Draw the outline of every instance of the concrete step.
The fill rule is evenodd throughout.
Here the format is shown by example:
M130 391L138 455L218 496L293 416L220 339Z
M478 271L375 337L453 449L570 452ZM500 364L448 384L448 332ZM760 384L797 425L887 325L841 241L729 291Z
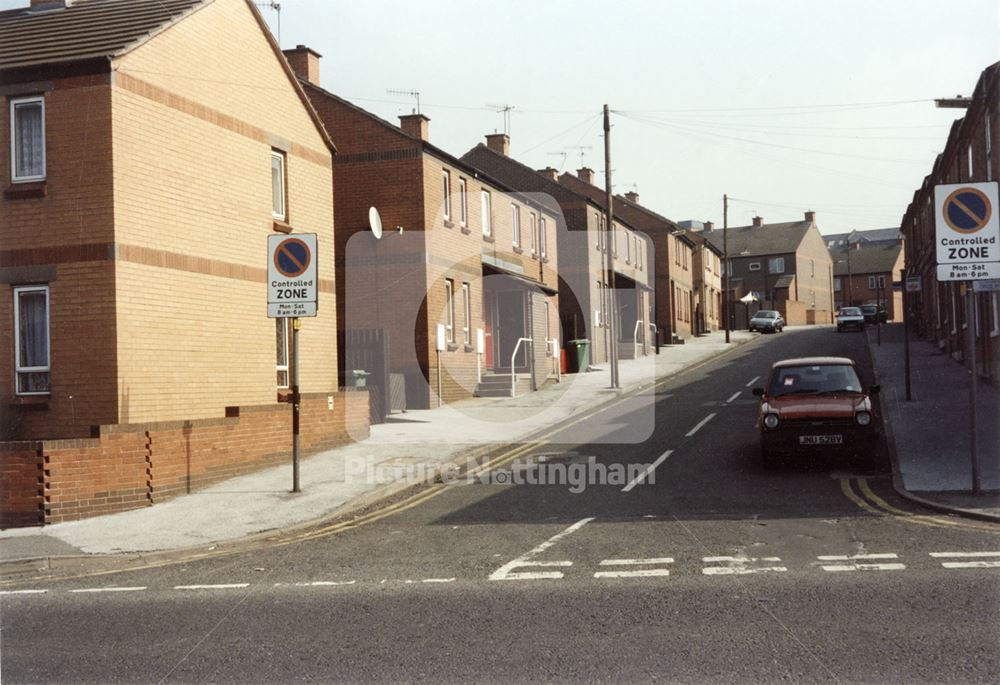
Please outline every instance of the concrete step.
M482 381L477 387L476 396L483 397L510 397L511 383L511 376L508 374L487 374L482 377ZM530 377L526 374L518 376L516 387L516 392L519 395L531 392L531 382Z

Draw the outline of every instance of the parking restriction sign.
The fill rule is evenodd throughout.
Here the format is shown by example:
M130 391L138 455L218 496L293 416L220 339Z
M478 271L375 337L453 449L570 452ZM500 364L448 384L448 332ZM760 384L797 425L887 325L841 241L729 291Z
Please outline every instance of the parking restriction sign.
M936 226L936 250L939 280L974 280L1000 277L1000 218L998 210L998 191L996 182L939 185L935 187Z
M268 235L268 317L273 318L313 317L317 315L317 293L318 289L317 266L317 234Z

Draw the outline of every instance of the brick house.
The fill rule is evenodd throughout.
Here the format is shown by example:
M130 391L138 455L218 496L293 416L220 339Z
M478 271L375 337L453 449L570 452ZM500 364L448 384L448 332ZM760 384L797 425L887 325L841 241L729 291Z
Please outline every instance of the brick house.
M904 213L901 227L904 237L906 274L921 277L922 291L914 294L909 304L916 330L957 360L964 360L968 324L965 313L964 283L937 281L936 261L934 189L936 185L970 182L996 182L1000 170L1000 61L986 68L980 75L964 116L953 123L945 147ZM980 375L994 381L1000 378L1000 293L975 293L977 364Z
M245 471L286 460L291 446L291 406L278 402L288 383L288 323L266 318L266 238L274 233L318 232L319 316L301 321L302 448L311 449L367 434L364 393L338 392L332 201L332 144L253 3L246 0L80 0L76 2L33 2L30 8L0 12L0 90L7 111L0 121L2 196L0 204L0 392L3 521L19 523L53 522L147 505Z
M718 330L722 327L721 311L722 307L721 297L722 291L721 271L722 251L698 232L688 230L683 233L694 243L692 259L694 306L695 312L694 319L695 333L707 333ZM714 229L711 221L702 225L707 226L708 230Z
M789 325L832 323L834 306L833 289L833 263L825 241L816 224L814 211L806 211L802 221L766 224L761 217L754 217L751 225L728 229L728 251L730 274L730 301L734 303L733 324L736 328L746 327L748 315L753 316L752 308L739 306L739 301L745 294L756 293L759 308L779 310ZM702 234L720 251L724 250L723 230L702 230Z
M824 236L834 263L834 292L836 309L846 305L883 304L889 321L900 321L902 316L902 288L895 285L900 282L904 259L901 233L898 228L889 228L830 235Z
M339 316L344 331L378 330L387 334L391 372L405 379L407 405L425 408L474 396L510 396L512 363L520 392L537 389L558 373L550 341L561 338L558 325L558 255L556 213L528 194L518 193L429 142L429 118L419 113L401 116L399 127L319 87L317 54L301 46L286 52L327 129L339 142L334 168L338 266ZM380 240L371 235L368 216L374 206L388 229ZM438 350L438 326L444 326L444 350ZM481 355L478 346L481 333L483 346Z
M516 189L549 198L556 204L561 215L558 233L559 250L560 318L565 340L590 339L590 363L601 364L608 362L611 347L609 314L612 301L607 295L611 292L606 266L606 245L607 237L604 201L577 191L562 182L556 169L534 170L509 157L509 139L503 134L487 135L487 145L479 144L462 156L463 161ZM619 323L619 358L649 354L654 343L648 323L651 319L653 251L647 237L625 222L614 221L618 257L614 262L615 307ZM593 170L583 168L580 173L592 188Z

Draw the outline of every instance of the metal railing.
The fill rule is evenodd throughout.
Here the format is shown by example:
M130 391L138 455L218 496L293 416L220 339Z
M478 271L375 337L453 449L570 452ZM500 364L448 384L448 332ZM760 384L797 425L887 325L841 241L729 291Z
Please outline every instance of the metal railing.
M637 320L634 330L634 359L638 359L639 355L639 348L638 337L640 328L644 322L641 320Z
M512 398L516 396L516 385L517 375L515 369L515 362L518 351L522 342L533 342L533 338L519 338L512 354L511 359L511 396Z

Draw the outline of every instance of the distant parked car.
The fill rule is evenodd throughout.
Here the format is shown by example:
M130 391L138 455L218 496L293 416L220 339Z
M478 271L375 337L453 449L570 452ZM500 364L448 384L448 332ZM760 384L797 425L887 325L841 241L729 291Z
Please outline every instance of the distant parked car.
M751 319L748 326L750 331L770 332L771 333L781 332L785 324L785 320L781 317L780 313L774 310L759 310Z
M838 312L836 318L837 331L840 332L853 327L857 330L864 330L865 318L860 308L856 307L843 307Z
M885 323L887 322L887 313L883 305L867 304L860 307L866 324Z
M854 362L850 359L839 357L809 357L783 360L774 364L765 387L752 390L761 399L757 424L760 434L761 455L765 466L772 466L779 456L792 454L806 459L830 452L875 459L879 429L872 397L879 392L879 385L873 385L866 391L862 388Z

